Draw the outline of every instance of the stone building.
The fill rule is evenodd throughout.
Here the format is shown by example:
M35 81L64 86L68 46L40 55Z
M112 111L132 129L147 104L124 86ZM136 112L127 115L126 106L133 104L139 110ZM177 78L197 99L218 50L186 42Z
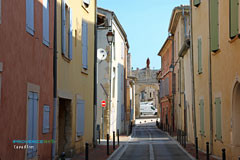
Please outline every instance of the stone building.
M131 74L137 78L135 84L136 88L135 86L135 117L138 118L140 117L140 102L149 101L153 101L154 106L158 109L158 116L159 114L159 107L158 96L159 86L157 78L157 74L159 70L154 70L150 69L150 61L151 60L147 59L147 65L146 67L141 69L137 68L137 70L133 70Z

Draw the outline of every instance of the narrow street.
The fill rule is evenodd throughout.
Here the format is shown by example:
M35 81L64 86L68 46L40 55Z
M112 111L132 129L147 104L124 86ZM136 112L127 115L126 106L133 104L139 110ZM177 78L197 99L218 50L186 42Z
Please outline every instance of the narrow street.
M157 128L155 125L156 119L137 119L136 121L136 125L133 129L132 136L129 141L120 148L110 159L113 160L129 160L127 159L136 160L186 160L190 160L191 158L187 153L182 150L176 141L175 141L165 133Z

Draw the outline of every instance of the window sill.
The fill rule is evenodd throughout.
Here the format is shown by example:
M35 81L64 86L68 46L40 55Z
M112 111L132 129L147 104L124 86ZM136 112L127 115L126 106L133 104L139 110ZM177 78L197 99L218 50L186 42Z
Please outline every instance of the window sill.
M65 56L66 55L62 53L62 57L66 62L70 63L71 59L69 59L69 58Z
M212 53L212 55L216 55L220 53L221 51L221 49L219 49L215 52L211 51Z
M234 42L238 39L239 35L236 35L232 40L231 37L228 41L229 43L233 43Z
M89 6L87 7L84 6L84 4L82 4L82 8L88 13L89 13Z
M88 75L88 70L83 68L82 67L81 73L86 74L84 75Z

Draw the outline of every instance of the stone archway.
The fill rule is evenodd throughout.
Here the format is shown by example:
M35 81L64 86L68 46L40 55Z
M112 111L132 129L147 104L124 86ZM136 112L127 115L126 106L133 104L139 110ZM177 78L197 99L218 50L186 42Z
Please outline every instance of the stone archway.
M233 135L232 139L233 145L234 146L240 147L240 137L239 139L240 131L240 124L239 126L240 118L240 83L238 82L237 82L234 88L233 93L233 100L232 121L232 131Z

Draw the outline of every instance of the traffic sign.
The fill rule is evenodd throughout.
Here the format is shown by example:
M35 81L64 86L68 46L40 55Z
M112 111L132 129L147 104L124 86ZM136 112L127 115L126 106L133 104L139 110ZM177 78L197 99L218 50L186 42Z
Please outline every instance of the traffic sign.
M106 105L106 104L105 100L102 100L101 103L102 107L105 107Z

